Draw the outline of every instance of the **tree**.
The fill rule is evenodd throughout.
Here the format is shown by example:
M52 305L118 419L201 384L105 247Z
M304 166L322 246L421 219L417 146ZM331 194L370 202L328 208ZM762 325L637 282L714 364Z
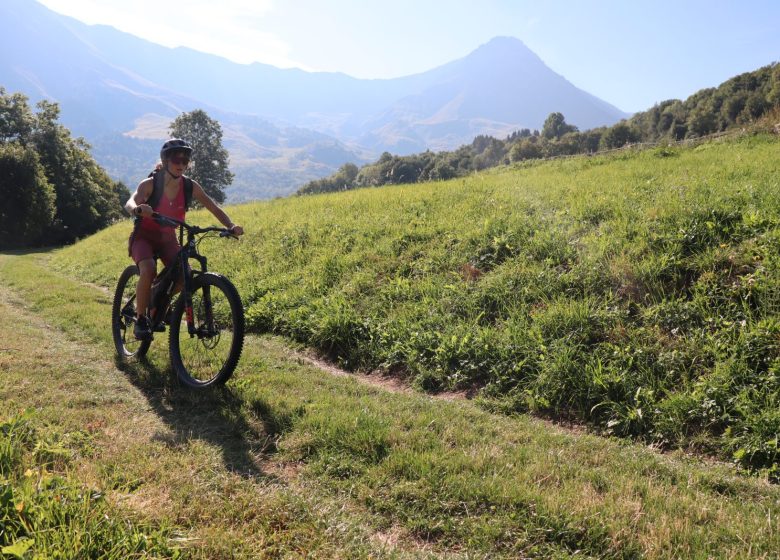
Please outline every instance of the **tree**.
M234 176L228 169L229 154L222 144L223 131L219 122L210 118L205 111L199 109L190 112L181 114L174 120L169 129L173 137L180 138L188 142L194 148L190 164L189 175L202 186L205 192L216 201L220 203L226 201L225 188L231 184Z
M596 129L591 129L581 133L579 138L580 146L580 153L593 153L598 151L601 139L605 131L605 128L600 128Z
M370 164L361 167L355 181L355 185L358 187L375 187L384 184L381 174L381 166L377 164Z
M122 205L125 200L118 199L117 185L95 161L89 153L89 145L81 138L73 139L68 129L58 123L59 108L56 103L42 101L38 104L32 136L32 142L39 156L48 181L54 186L56 195L56 211L54 220L47 232L47 244L69 243L102 229L123 216Z
M523 161L523 160L541 158L542 156L542 151L537 142L534 142L528 139L524 139L519 142L516 142L512 147L510 151L510 158L512 162Z
M337 172L330 176L312 181L300 188L297 192L298 195L340 191L355 188L355 184L359 169L354 163L346 163L339 168Z
M129 195L126 187L111 180L105 171L91 157L88 144L81 138L73 139L69 130L59 123L59 105L45 100L36 105L37 113L31 110L27 97L19 93L10 94L0 87L0 147L12 147L23 152L4 151L4 195L12 197L20 206L8 206L3 212L2 220L17 231L24 231L24 243L29 244L41 242L51 245L67 243L105 227L123 215L122 205Z
M769 80L767 97L767 101L770 107L780 105L780 64L775 63L771 68L771 72L769 74Z
M507 142L512 143L522 139L529 138L532 136L532 131L526 127L522 129L514 132L509 135L506 140Z
M730 124L736 123L738 117L743 110L745 106L748 95L743 92L738 92L725 101L721 108L721 112L726 121Z
M506 152L505 144L500 140L490 137L484 137L486 140L482 143L480 151L474 158L474 164L477 170L495 166L503 162Z
M353 188L355 180L360 169L355 164L350 162L351 163L346 163L340 167L336 174L337 179L345 190L351 188Z
M428 178L431 180L445 180L454 178L457 174L450 162L446 158L442 157L435 160L435 161L428 174Z
M740 116L743 122L750 122L760 117L769 108L764 96L757 92L753 92L748 98L745 104L744 110Z
M688 128L687 137L699 137L708 135L716 131L717 125L717 120L716 115L713 111L712 107L708 104L703 104L696 107L690 114L688 120Z
M577 127L566 123L563 114L559 112L555 112L550 114L549 114L544 123L541 135L547 139L558 139L568 132L574 132L578 131Z
M626 122L621 122L607 129L601 138L600 143L602 149L613 149L622 147L630 143L637 142L639 137Z
M554 155L573 155L582 152L581 143L581 134L578 132L568 132L561 137L558 141L550 144L554 144Z
M25 144L30 141L31 136L34 124L34 116L29 106L27 97L20 93L16 93L9 95L3 87L0 87L0 142L5 142L17 140Z
M34 150L15 142L0 145L0 198L3 202L0 206L0 248L22 247L38 242L54 216L55 210L55 196L53 187L47 182L44 171Z

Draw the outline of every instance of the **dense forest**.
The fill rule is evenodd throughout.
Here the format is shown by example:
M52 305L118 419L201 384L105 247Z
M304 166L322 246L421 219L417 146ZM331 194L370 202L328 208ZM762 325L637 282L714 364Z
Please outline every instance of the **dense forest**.
M703 89L684 100L667 100L612 126L582 131L565 121L565 116L557 112L548 116L541 130L521 129L502 140L486 136L477 136L472 143L454 150L435 153L430 151L407 156L395 156L385 152L376 162L360 168L349 162L331 176L310 182L298 190L299 195L385 185L449 179L498 165L541 158L589 153L617 148L636 143L674 141L700 137L751 124L780 105L780 64L774 63L758 70L739 75L714 88Z
M81 138L72 138L69 130L59 123L59 108L56 103L42 101L36 105L37 112L33 112L25 95L19 93L9 94L0 86L0 200L0 249L42 245L52 246L69 243L98 231L123 216L122 205L129 196L129 191L123 183L112 180L90 155L87 143Z

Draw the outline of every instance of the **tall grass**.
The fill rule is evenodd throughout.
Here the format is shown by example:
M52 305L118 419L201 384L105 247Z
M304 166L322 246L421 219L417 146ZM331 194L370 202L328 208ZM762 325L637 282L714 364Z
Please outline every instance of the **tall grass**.
M105 502L100 491L85 487L67 475L67 470L73 450L47 430L40 430L32 412L0 418L0 554L4 558L64 558L70 557L114 559L135 558L179 558L179 551L169 545L169 531L128 523L118 517Z
M535 413L589 422L614 435L639 437L661 445L700 449L779 477L780 387L780 260L780 165L776 138L760 135L684 148L666 147L646 151L523 165L447 182L349 192L244 205L231 209L231 216L249 231L241 243L207 242L213 268L233 278L244 299L251 330L278 333L314 347L351 369L390 371L428 390L478 389L480 402L492 410ZM131 226L123 223L56 254L52 261L56 267L110 288L126 262L124 241ZM210 221L205 214L193 214L193 223Z

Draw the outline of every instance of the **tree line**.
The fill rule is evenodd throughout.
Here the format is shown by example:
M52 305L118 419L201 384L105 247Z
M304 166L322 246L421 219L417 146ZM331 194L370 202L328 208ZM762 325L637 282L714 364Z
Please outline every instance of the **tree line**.
M129 196L129 191L123 183L112 180L90 155L89 146L82 138L72 138L69 130L59 123L59 108L57 104L46 100L39 102L33 112L26 96L20 93L9 94L0 86L0 201L0 248L4 249L40 245L61 245L93 233L122 217L122 205Z
M523 129L513 133L503 140L486 136L477 136L472 142L453 151L427 152L405 156L396 156L386 152L375 162L359 168L354 163L347 163L331 176L309 182L298 190L297 194L311 194L385 185L449 179L498 165L564 155L588 154L642 142L676 141L700 137L753 123L780 104L780 64L776 63L739 75L714 88L703 89L683 101L674 99L659 103L647 111L640 112L612 126L580 131L576 126L566 123L564 115L558 112L550 113L540 130Z
M0 211L0 249L40 246L56 246L73 242L97 231L124 217L123 205L131 193L122 182L112 180L104 169L96 163L89 151L90 147L83 138L73 138L69 130L59 123L59 104L45 100L40 102L32 109L26 96L20 93L9 94L0 86ZM225 187L232 182L233 175L228 168L228 153L222 145L222 130L220 124L200 109L178 115L169 128L171 136L186 139L193 147L193 157L187 174L201 184L207 194L220 203L225 201Z

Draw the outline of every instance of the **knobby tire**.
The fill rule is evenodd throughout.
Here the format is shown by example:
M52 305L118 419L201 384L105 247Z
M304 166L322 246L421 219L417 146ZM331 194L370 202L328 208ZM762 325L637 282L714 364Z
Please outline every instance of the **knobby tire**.
M118 281L112 306L112 333L115 346L119 358L125 361L145 356L151 344L151 340L141 341L136 339L133 333L136 309L135 305L136 287L139 274L137 265L131 265L124 270Z
M197 335L190 336L186 321L184 297L179 297L172 312L170 324L170 342L169 347L171 364L181 382L191 388L202 388L223 384L231 377L239 360L243 346L245 324L241 299L234 285L226 277L213 273L203 273L193 278L192 287L193 313ZM209 301L213 307L211 320L209 320Z

